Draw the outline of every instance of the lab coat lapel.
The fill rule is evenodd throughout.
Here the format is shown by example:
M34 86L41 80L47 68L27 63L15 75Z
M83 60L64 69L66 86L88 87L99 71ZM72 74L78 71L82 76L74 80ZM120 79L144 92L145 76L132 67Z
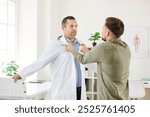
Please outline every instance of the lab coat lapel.
M65 51L66 50L62 47L67 44L67 42L64 37L62 37L56 42L60 43L58 45L58 47L52 49L55 51L58 49L64 49L58 56L50 65L50 66L52 73L51 77L52 81L50 90L47 95L46 99L59 100L76 100L76 75L74 61L72 54Z
M85 80L85 74L84 76L85 66L81 64L80 63L81 69L82 76L81 74L82 78L81 81L82 79L82 85L81 88L82 86L81 93L81 100L86 100L87 98L86 97L86 93ZM61 39L60 38L61 45L65 45L68 44L68 43L63 35ZM72 60L73 58L73 62L72 65L73 63L75 67L74 58L73 56L70 52L71 56ZM82 43L82 41L77 39L78 42L81 43ZM74 68L74 70L75 70L75 69ZM76 77L76 74L75 75ZM75 83L76 83L76 82L75 81Z
M59 99L64 100L76 100L76 72L74 60L73 55L71 53L67 52L64 50L51 65L52 69L52 73L53 75L51 77L52 81L50 90L46 98L46 99L59 100ZM83 72L84 71L83 69L85 68L81 67L82 71L82 90L81 99L86 99L85 86L85 80ZM59 47L54 48L54 50L59 48L65 45L68 44L63 35L58 41L60 44L57 45L61 46Z

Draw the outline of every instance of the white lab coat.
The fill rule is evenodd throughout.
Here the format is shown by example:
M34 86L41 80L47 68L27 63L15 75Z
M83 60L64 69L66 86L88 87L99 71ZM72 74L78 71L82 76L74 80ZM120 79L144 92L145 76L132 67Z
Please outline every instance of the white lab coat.
M44 52L39 58L39 59L34 62L30 65L26 67L19 72L19 75L23 78L25 78L30 75L38 71L44 67L48 64L49 64L51 72L51 78L50 76L51 82L51 87L48 93L47 94L46 99L55 100L76 100L76 72L74 60L73 56L70 52L66 52L64 46L67 42L63 36L58 40L52 41ZM82 78L82 83L81 100L86 99L85 80L83 72L83 67L81 64Z

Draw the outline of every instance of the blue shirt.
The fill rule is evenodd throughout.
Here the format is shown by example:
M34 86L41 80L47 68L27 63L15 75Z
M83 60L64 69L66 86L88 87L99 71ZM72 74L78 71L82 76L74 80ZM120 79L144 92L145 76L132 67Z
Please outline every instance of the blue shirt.
M76 80L77 78L76 83L77 87L81 87L82 81L81 79L82 77L80 63L76 60L74 60L75 64L76 72L76 78L77 76ZM75 39L72 43L73 47L78 51L79 51L80 43ZM70 40L68 39L65 40L68 42L70 42Z

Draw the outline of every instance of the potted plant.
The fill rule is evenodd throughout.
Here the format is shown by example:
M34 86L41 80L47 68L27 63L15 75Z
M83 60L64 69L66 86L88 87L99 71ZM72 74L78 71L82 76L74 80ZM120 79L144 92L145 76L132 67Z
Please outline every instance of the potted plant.
M10 61L8 64L7 62L3 70L1 71L4 73L8 76L12 76L16 74L15 73L18 71L19 65L16 64L16 61L12 61L14 60Z
M93 35L92 33L89 39L91 41L93 41L93 43L92 43L94 47L97 43L95 42L101 38L101 37L99 32L95 32Z

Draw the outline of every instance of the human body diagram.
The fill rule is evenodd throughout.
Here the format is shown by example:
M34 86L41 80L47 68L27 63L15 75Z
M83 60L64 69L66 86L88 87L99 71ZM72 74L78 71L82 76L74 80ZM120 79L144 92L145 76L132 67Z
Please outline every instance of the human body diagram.
M139 38L138 34L136 34L133 39L133 42L135 53L138 53L139 52L140 40L140 36Z

